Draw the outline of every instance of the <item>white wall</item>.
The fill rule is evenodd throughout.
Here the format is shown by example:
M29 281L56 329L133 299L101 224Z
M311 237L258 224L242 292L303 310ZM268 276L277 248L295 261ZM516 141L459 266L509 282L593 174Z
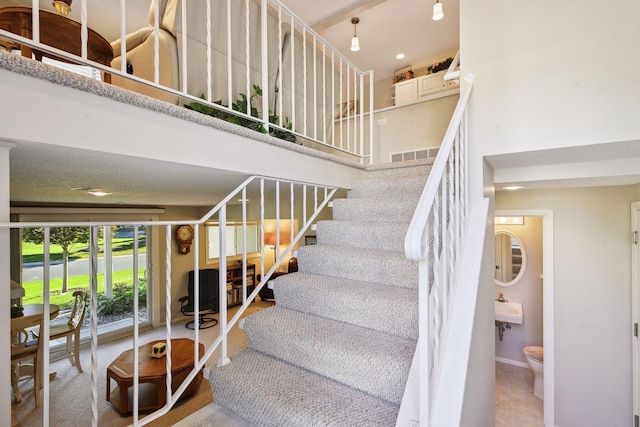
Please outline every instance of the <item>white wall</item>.
M495 298L498 298L499 293L503 293L505 300L519 302L523 305L524 320L522 325L511 324L512 329L504 331L503 342L499 340L497 329L495 334L496 348L496 356L506 359L527 364L522 349L526 346L534 345L543 346L543 306L542 299L543 295L542 266L542 217L526 217L523 225L502 225L496 224L495 228L496 232L503 231L508 231L514 234L520 241L526 253L527 263L526 268L521 279L511 286L494 285L495 289Z
M440 146L458 100L459 95L453 95L424 102L382 111L375 114L374 133L374 158L376 162L389 162L391 153L436 147ZM379 120L385 120L386 124L378 126Z
M461 0L460 12L462 75L476 74L474 91L470 99L469 130L469 180L472 199L478 200L493 183L483 180L486 155L525 152L549 148L566 147L640 139L640 125L636 116L640 108L640 86L634 83L640 72L640 55L636 54L640 31L637 21L640 11L640 2L624 0L613 3L571 0L551 3L528 0L518 2ZM629 426L631 417L630 298L629 203L633 200L630 187L606 189L527 191L519 194L501 195L497 209L554 209L555 257L555 376L555 425L562 427L581 425ZM485 340L491 340L494 328L485 330Z
M555 323L554 328L555 344L555 424L561 427L584 426L629 426L632 413L631 323L630 204L635 198L633 186L614 187L500 192L496 195L496 210L539 209L553 210L554 216L554 278Z
M465 387L465 395L460 426L469 427L495 427L495 345L493 333L494 321L494 304L493 300L494 288L494 238L493 221L491 217L494 207L494 200L493 187L489 185L484 185L485 191L483 195L489 199L488 217L488 223L485 229L485 237L481 272L475 311L470 357L468 363L467 381ZM488 165L483 170L484 175L480 178L482 183L493 183L493 169Z
M391 153L411 151L440 146L460 96L456 94L426 101L379 111L374 114L374 142L373 147L374 163L385 163L391 161ZM354 139L354 120L350 120L349 127L346 120L335 120L334 125L334 130L336 137L335 145L340 145L340 134L344 135L342 139L344 147L349 143L353 145L355 140L359 145L359 131ZM366 115L363 122L365 145L369 135L369 115ZM364 153L368 152L367 146ZM342 121L342 129L339 128ZM359 121L355 125L359 126Z
M462 76L469 72L477 75L471 105L471 133L479 137L478 150L484 154L491 154L640 139L637 112L640 108L640 85L634 83L640 71L640 55L635 54L640 34L637 18L640 14L640 3L634 0L621 0L610 4L592 0L573 0L549 3L530 0L513 2L491 0L482 2L461 0L461 40Z

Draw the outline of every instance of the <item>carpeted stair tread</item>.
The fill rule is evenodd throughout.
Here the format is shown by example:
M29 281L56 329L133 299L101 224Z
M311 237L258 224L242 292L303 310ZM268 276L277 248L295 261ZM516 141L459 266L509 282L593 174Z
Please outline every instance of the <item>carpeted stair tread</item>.
M399 404L402 398L410 366L415 350L416 341L383 333L378 331L289 309L277 305L253 314L245 319L244 330L250 348L264 353L394 403Z
M314 274L321 274L334 277L408 288L417 288L418 272L418 264L407 259L404 252L357 248L348 248L330 245L313 245L300 247L298 251L298 261L299 271Z
M421 159L399 162L384 163L371 165L367 168L366 175L368 177L393 177L419 175L428 175L435 161L435 158L428 158L426 159Z
M395 426L398 410L398 406L360 391L251 349L248 349L232 357L232 362L224 367L211 370L210 381L213 388L214 402L230 409L256 425L267 427L300 426L330 426L334 427Z
M280 276L274 280L274 293L278 306L332 319L414 340L418 339L418 289L412 289L323 276L299 272Z
M404 242L409 223L395 222L371 221L319 221L317 224L317 234L318 244L322 244L358 248L367 248L385 250L404 251Z
M351 189L348 194L348 198L388 198L391 194L395 197L402 195L413 198L418 198L424 187L428 176L426 175L417 175L406 177L382 177L365 179L354 181Z
M414 197L402 198L393 197L385 199L352 198L340 199L333 200L333 220L387 221L410 222L413 216L418 200L418 196Z

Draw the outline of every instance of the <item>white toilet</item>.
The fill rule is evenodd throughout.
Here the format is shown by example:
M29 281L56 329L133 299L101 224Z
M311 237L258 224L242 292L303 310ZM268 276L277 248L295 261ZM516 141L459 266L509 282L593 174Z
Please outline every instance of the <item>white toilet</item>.
M543 358L543 347L539 346L526 346L523 350L529 366L535 373L533 395L540 399L543 399L544 393Z

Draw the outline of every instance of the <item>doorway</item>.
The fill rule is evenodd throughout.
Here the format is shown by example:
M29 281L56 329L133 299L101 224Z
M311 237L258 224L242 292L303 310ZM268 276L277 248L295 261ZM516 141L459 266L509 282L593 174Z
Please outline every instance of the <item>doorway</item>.
M504 216L535 217L542 219L542 312L543 319L542 323L544 355L544 424L548 426L555 426L554 413L554 269L553 262L554 258L553 247L554 236L553 229L553 212L549 210L499 210L495 212L495 217Z

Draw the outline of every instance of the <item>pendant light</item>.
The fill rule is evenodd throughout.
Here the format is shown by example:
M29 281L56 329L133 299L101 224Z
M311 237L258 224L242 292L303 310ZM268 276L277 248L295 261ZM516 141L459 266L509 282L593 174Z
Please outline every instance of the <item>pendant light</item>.
M351 19L351 23L354 24L354 35L351 41L351 51L358 51L360 50L359 39L357 36L356 30L356 26L359 22L359 18L358 17L354 17Z
M438 21L442 19L444 16L442 3L439 3L439 0L436 0L436 2L433 7L433 14L432 18L434 21Z

